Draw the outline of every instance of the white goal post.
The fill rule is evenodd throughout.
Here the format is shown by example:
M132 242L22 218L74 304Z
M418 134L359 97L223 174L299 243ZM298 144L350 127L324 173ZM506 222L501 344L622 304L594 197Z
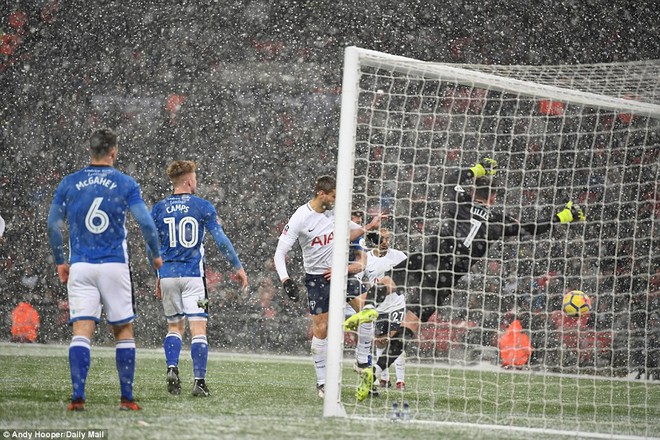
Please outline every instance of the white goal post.
M655 309L660 303L660 225L660 61L574 66L505 66L445 65L351 47L345 50L337 170L336 217L328 331L327 377L323 415L329 417L391 418L392 403L408 403L414 420L434 423L475 424L550 433L634 438L651 437L660 433L660 312ZM470 167L485 156L498 159L502 195L493 208L515 218L537 220L571 200L584 206L588 220L533 237L524 234L493 244L483 262L477 263L406 350L406 390L382 389L380 395L358 403L354 396L358 378L351 368L353 348L345 345L344 322L350 212L355 209L369 215L387 212L386 225L395 238L393 246L409 255L432 255L432 241L443 207L443 182L454 169ZM498 343L513 321L519 321L530 340L531 353L522 365L504 369ZM568 290L583 290L592 300L591 314L573 321L561 312L561 299ZM405 291L419 288L420 274L411 269Z

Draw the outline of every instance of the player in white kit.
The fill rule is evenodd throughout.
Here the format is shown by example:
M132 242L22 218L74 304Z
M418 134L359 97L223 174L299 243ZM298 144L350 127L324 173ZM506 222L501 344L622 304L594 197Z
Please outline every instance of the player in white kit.
M375 332L376 358L380 357L387 346L387 338L399 328L405 313L405 295L403 291L397 291L397 287L391 275L393 270L405 270L407 255L401 251L390 247L392 235L387 228L381 228L374 240L378 246L367 253L367 262L364 275L369 281L369 285L376 288L372 291L378 315L375 325ZM396 390L405 390L405 379L404 354L402 353L394 362L396 374ZM389 370L384 369L381 374L379 384L383 387L390 387Z
M317 179L314 189L314 197L307 203L298 208L282 231L274 257L275 266L286 293L292 300L297 301L299 297L298 285L290 278L286 266L286 256L297 241L302 248L304 269L306 274L304 282L308 295L308 305L313 323L313 334L311 348L317 379L317 393L323 398L326 372L327 334L330 282L334 231L334 209L336 181L332 176L322 176ZM361 310L365 298L357 284L348 285L347 299L356 310ZM348 269L355 273L363 271L364 267L358 262ZM370 314L363 315L364 319L375 319L377 314L372 309ZM360 229L359 225L353 224L351 228Z

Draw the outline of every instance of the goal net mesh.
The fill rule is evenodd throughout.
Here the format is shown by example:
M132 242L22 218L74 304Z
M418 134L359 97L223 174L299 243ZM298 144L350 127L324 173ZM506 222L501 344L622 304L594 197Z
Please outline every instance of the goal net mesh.
M405 392L395 389L395 369L390 370L392 388L380 390L380 396L357 402L354 393L358 378L347 366L354 358L350 334L345 337L341 400L349 416L393 418L393 404L409 403L411 420L487 424L536 429L646 436L660 433L660 129L660 62L575 66L452 66L405 59L367 51L359 55L356 99L354 161L351 209L364 212L367 219L382 212L388 215L383 225L393 233L392 247L413 255L432 253L443 210L444 181L460 167L470 167L486 156L499 162L499 196L493 209L525 221L543 221L571 200L583 206L587 221L553 228L550 233L534 236L525 233L492 243L487 254L453 290L453 294L422 327L417 340L407 345L405 356ZM532 350L517 368L504 368L500 341L513 330L517 321ZM562 297L570 290L582 290L591 298L591 314L573 319L562 313ZM423 271L409 271L404 289L409 292L419 289Z

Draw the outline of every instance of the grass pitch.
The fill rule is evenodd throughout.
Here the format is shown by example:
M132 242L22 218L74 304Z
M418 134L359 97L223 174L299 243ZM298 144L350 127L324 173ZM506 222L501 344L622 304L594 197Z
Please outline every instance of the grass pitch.
M114 349L92 347L92 364L88 378L86 412L67 413L71 389L67 359L68 347L59 346L0 344L0 384L0 436L17 439L17 432L34 430L105 430L106 439L210 439L227 438L266 439L408 438L485 439L536 438L563 438L556 430L570 431L576 427L568 424L576 416L581 429L605 432L615 438L620 434L647 436L660 435L660 385L639 382L588 380L581 378L535 376L459 370L410 365L408 369L408 392L389 391L359 404L354 399L354 374L346 365L342 398L351 419L322 418L323 401L316 396L314 385L315 379L311 359L211 353L209 357L207 381L212 394L207 398L192 398L192 366L186 351L182 351L180 369L183 389L181 396L171 396L166 392L164 360L160 350L138 350L134 395L144 410L130 413L118 411L119 387L114 361ZM391 422L388 417L393 400L411 402L413 422ZM513 432L474 425L461 425L462 421L501 424L514 423L547 431Z

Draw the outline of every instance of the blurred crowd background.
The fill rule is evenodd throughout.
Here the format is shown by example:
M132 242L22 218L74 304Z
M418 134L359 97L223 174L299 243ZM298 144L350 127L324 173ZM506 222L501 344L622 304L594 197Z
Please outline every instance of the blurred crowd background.
M46 219L53 191L61 177L87 164L86 138L96 128L109 125L121 135L118 168L137 178L149 206L170 192L164 169L173 158L198 161L199 194L214 203L250 277L251 290L242 295L229 275L230 269L210 240L207 244L210 307L209 338L214 348L306 354L309 324L304 304L290 302L283 293L271 262L279 232L295 208L310 198L313 181L320 174L335 172L344 47L352 45L425 60L451 63L544 65L633 61L660 58L659 12L653 2L611 4L602 0L560 3L543 0L514 2L342 1L173 1L149 2L32 0L3 2L0 8L0 211L8 225L0 252L0 340L10 340L11 312L19 301L30 301L41 314L40 342L65 342L69 339L65 288L58 282L46 237ZM609 352L604 361L630 369L658 366L657 299L660 287L658 236L660 193L658 186L658 131L651 137L626 142L609 165L632 166L630 174L619 178L636 183L634 204L600 204L614 224L622 208L632 218L641 218L642 230L615 227L610 243L597 251L611 256L594 270L603 314L591 317L590 329L624 326L629 336L637 331L638 351L625 350L618 361ZM443 316L442 321L476 322L496 333L508 311L531 310L536 289L564 290L572 273L564 267L546 267L546 274L491 268L499 276L484 280L494 297L501 291L524 292L510 303L457 295L457 301L478 301L472 307L456 305L457 316ZM166 329L137 226L128 221L138 314L136 333L141 346L159 346ZM445 335L462 346L491 344L493 335L465 333ZM527 327L548 328L549 313L529 316ZM290 259L290 272L302 274L300 256L295 252ZM533 195L519 193L511 203L524 206ZM110 341L110 332L101 325L96 342ZM513 176L511 186L535 176ZM397 229L412 232L408 218ZM650 349L657 357L635 354ZM635 238L650 238L642 247ZM620 343L629 348L631 336ZM617 140L600 146L610 149ZM605 236L600 230L591 240ZM606 181L590 183L602 187Z

